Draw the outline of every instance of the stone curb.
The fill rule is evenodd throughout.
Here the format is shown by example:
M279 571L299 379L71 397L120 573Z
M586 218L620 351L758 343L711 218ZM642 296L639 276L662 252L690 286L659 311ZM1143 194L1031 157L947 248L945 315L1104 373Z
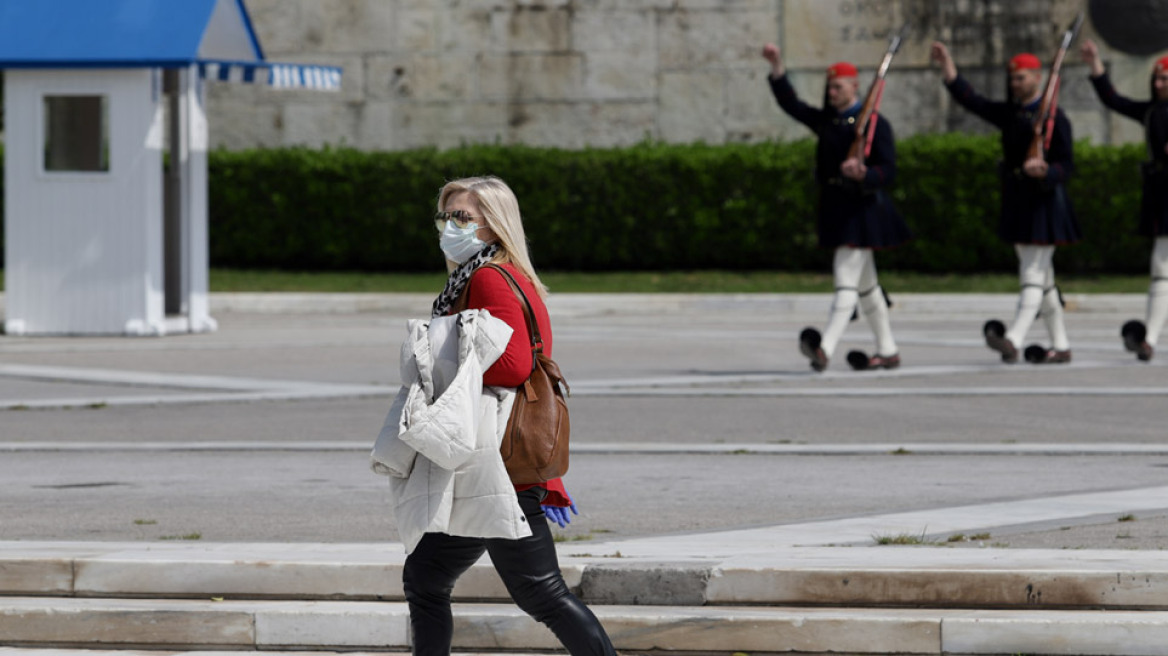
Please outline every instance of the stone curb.
M550 313L559 316L660 312L713 311L726 312L823 313L830 303L831 294L697 294L675 293L643 294L564 294L551 294L548 303ZM271 293L217 293L209 295L211 313L249 312L256 313L344 313L377 312L403 314L427 314L433 298L432 294L389 294L367 293L335 294ZM906 294L895 294L894 311L901 315L1012 314L1017 294ZM1145 294L1068 294L1064 296L1067 312L1130 314L1134 316L1143 316L1146 300Z
M182 652L132 649L71 649L48 647L8 647L0 646L0 656L28 655L33 656L217 656L240 656L240 650L221 651L207 650L183 650ZM385 656L386 651L349 651L315 650L276 651L265 649L262 656ZM516 651L508 652L508 656L563 656L563 650L549 650L544 652L528 652ZM457 656L499 656L497 652L456 651Z
M653 443L589 443L576 441L571 444L572 455L714 455L843 456L880 455L956 456L1168 456L1168 444L1140 443L1011 443L993 444L959 443L811 444L722 443L715 444ZM60 442L56 441L0 442L0 453L105 452L353 452L368 453L372 447L369 441L337 441L269 442L247 441L167 442L160 441L122 442Z
M175 656L179 654L183 656L240 656L240 650L221 651L205 650L185 650L181 652L152 650L128 649L71 649L48 647L8 647L0 646L0 656L28 655L37 656ZM262 656L385 656L386 651L349 651L316 650L276 651L265 649ZM530 652L516 651L508 652L509 656L563 656L563 650L549 650L544 652ZM498 652L457 651L457 656L498 656Z
M716 559L664 555L656 558L570 556L561 548L561 565L567 584L588 603L624 605L691 606L732 605L795 605L869 607L906 606L939 608L1112 609L1168 609L1168 556L1162 552L963 549L927 547L780 547L764 555L752 554ZM80 597L402 600L401 567L405 557L399 544L245 544L169 545L122 543L0 543L0 595L34 595ZM509 596L485 558L458 581L455 598L470 602L506 600Z
M973 610L608 606L592 606L618 649L684 652L779 652L877 654L1004 654L1014 653L1079 654L1129 656L1168 654L1168 612L985 611ZM289 649L409 648L408 610L404 603L364 602L56 599L11 597L0 599L0 640L9 645L144 646L179 648ZM455 604L455 649L553 650L560 646L552 634L513 605Z
M830 303L830 294L691 294L677 293L643 294L563 294L551 294L548 301L549 311L555 316L579 316L629 313L703 311L790 313L797 314L824 312ZM339 313L344 314L370 312L426 316L433 299L433 294L399 293L213 293L209 295L210 313L302 314ZM1015 294L919 294L905 293L894 296L894 311L899 315L968 315L1011 314L1017 298ZM1068 312L1103 313L1143 316L1146 300L1144 294L1066 294L1064 298ZM4 294L0 292L0 313L4 312Z

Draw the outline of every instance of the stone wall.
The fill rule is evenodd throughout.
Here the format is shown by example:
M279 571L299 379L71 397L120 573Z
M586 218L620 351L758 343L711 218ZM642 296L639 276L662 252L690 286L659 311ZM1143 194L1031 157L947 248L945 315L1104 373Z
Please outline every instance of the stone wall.
M759 54L766 41L781 45L795 86L808 101L820 102L824 67L842 58L859 64L865 89L893 31L907 20L913 29L890 74L883 109L899 136L950 130L987 131L977 119L953 107L928 59L928 44L936 37L948 42L963 73L988 95L1002 97L1005 87L1002 63L1018 50L1032 50L1048 63L1063 31L1083 3L1072 0L246 0L268 59L344 66L342 93L284 92L213 82L209 95L212 143L224 147L344 144L366 149L403 149L424 146L451 147L466 143L520 143L574 148L627 145L646 140L718 143L803 138L807 130L779 112L765 82L769 67ZM1140 140L1141 126L1101 110L1076 52L1069 56L1061 103L1074 124L1076 136L1104 143ZM1102 46L1120 92L1146 98L1152 57L1127 57ZM1083 36L1095 36L1088 23Z

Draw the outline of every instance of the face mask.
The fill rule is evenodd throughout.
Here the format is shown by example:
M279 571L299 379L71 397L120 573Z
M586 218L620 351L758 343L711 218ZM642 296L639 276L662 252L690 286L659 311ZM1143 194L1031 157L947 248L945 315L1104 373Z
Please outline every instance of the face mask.
M446 258L458 264L462 264L480 251L486 244L475 236L479 226L472 222L464 228L459 228L454 221L448 221L440 237L440 247Z

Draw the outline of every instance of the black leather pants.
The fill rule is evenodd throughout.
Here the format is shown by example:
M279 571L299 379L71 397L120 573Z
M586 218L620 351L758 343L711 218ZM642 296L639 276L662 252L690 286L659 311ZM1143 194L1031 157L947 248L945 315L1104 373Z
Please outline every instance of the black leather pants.
M451 593L457 578L476 562L486 551L514 601L524 611L550 628L572 656L595 655L615 656L615 651L606 633L595 616L568 588L562 578L552 536L540 504L547 492L543 487L537 487L518 493L520 505L533 532L532 536L520 539L473 538L428 532L406 560L403 574L404 592L409 605L413 639L413 653L418 656L449 656L453 633Z

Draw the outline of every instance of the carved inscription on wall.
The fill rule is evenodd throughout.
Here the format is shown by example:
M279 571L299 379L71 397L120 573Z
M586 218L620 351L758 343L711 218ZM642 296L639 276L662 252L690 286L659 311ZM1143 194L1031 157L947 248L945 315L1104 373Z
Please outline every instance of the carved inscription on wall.
M888 40L895 29L899 29L897 0L816 0L815 2L799 1L784 3L783 46L787 64L793 68L824 68L837 61L850 61L861 66L875 66L887 48Z

